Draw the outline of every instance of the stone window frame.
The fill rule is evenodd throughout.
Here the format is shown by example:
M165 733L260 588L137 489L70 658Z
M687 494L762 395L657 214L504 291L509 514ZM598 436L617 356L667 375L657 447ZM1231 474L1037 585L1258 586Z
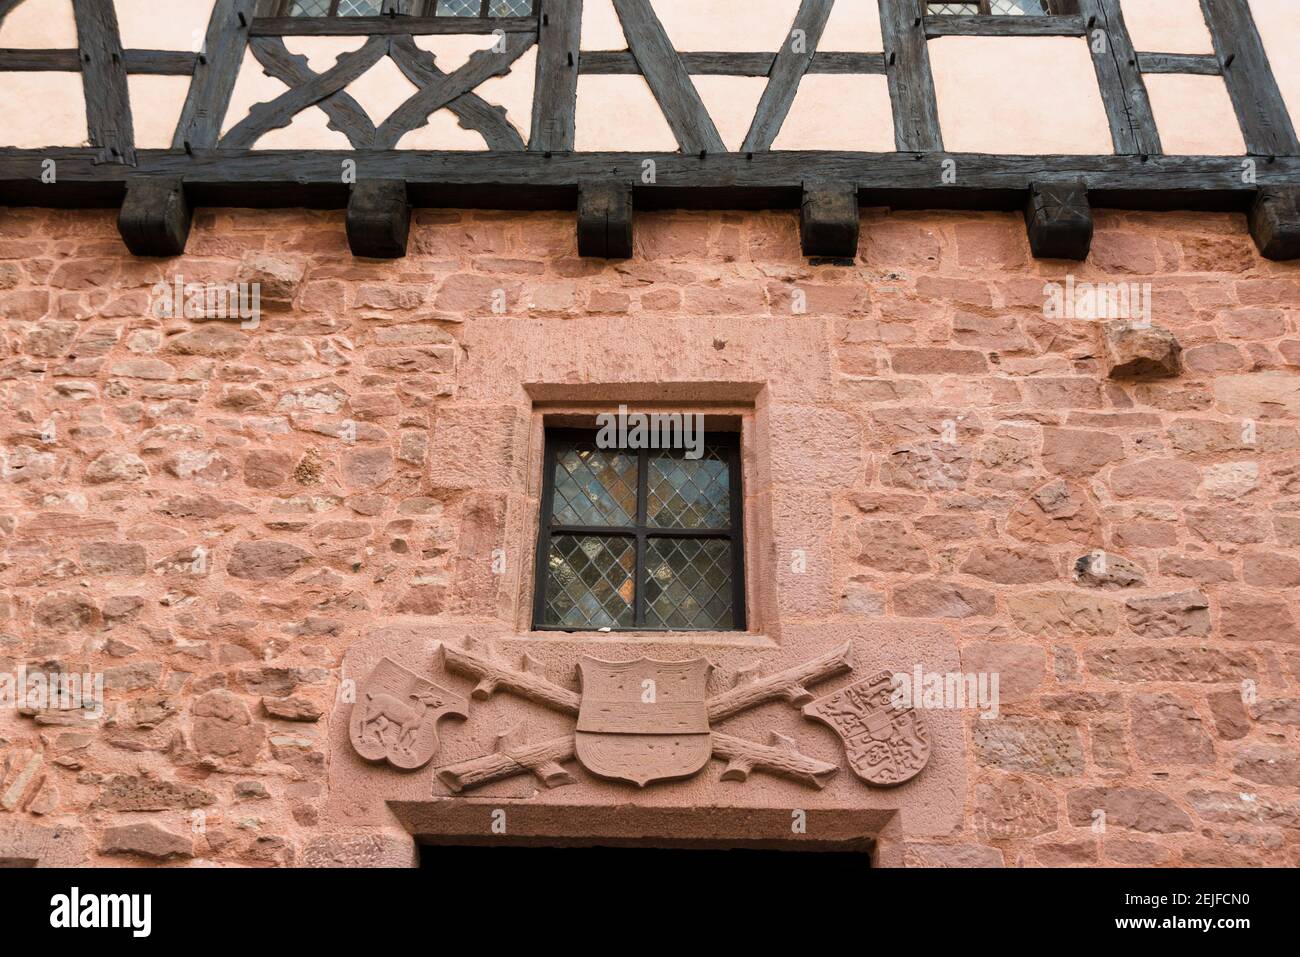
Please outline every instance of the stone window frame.
M537 382L524 385L531 400L526 453L518 478L527 503L504 547L515 570L510 587L514 635L548 641L624 641L644 638L664 642L684 641L696 645L726 645L779 646L782 632L776 571L764 557L774 554L775 544L771 494L771 453L768 438L770 397L762 383L666 383L653 386L543 383ZM610 632L535 630L534 621L537 581L537 540L540 534L546 429L556 427L595 429L597 416L623 405L631 412L704 413L706 431L738 433L743 504L744 630L675 632L636 630Z
M659 528L651 525L645 513L648 501L649 449L632 452L638 457L637 513L631 525L599 527L550 524L554 501L554 469L557 442L596 434L596 429L546 426L542 463L542 495L538 516L532 627L534 631L578 634L605 633L600 630L544 623L545 601L544 579L551 536L558 534L595 535L635 539L636 557L633 575L635 624L628 627L611 627L607 633L699 634L716 632L721 629L673 629L652 627L645 624L647 609L645 594L648 571L646 549L650 538L691 538L729 541L732 553L731 607L733 626L726 631L746 632L747 624L744 529L745 512L741 433L728 429L715 431L706 438L706 444L727 447L729 451L730 521L726 529ZM682 416L691 414L683 409Z

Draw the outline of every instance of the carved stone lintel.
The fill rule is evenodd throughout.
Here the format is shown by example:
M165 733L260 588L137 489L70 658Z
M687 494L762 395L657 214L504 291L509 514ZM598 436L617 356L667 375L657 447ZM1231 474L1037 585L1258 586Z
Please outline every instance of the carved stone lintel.
M629 259L633 253L633 192L630 184L614 182L588 182L579 185L578 214L578 243L580 255L584 257L614 259Z
M811 660L762 678L754 666L742 669L744 679L730 690L705 701L705 678L709 666L703 659L673 662L650 661L604 662L587 657L581 664L583 695L549 682L527 655L521 669L497 660L486 643L469 640L463 649L444 644L440 649L447 670L479 680L471 696L482 701L503 689L564 714L579 716L575 734L531 745L524 743L518 728L499 736L494 753L439 768L437 777L454 793L530 772L547 788L573 783L573 777L560 765L576 757L594 774L643 785L658 780L689 776L700 770L711 756L728 762L721 779L742 782L756 769L821 789L838 767L800 753L791 740L775 732L766 746L711 730L711 724L775 700L784 700L797 707L813 700L807 687L854 668L850 642Z
M349 244L354 256L367 258L392 259L405 257L407 251L411 212L405 181L399 180L364 180L352 185L347 212L346 227Z
M1300 258L1300 187L1266 187L1260 189L1249 215L1250 231L1261 253L1265 258L1276 261L1282 261Z
M813 258L854 259L859 251L860 217L856 185L850 183L805 184L801 208L801 242L804 255Z
M1089 252L1094 228L1092 211L1088 200L1086 185L1080 181L1075 182L1031 183L1025 215L1031 249L1034 256L1041 259L1085 260Z
M119 214L118 227L123 240L131 253L138 256L165 257L178 256L184 253L192 222L192 209L186 197L183 181L178 177L140 177L128 177L126 196Z

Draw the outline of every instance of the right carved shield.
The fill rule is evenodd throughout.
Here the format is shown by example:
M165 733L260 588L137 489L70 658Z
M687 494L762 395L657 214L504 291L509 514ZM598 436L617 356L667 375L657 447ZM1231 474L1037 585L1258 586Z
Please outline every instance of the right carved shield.
M896 709L891 701L894 688L891 673L885 671L807 704L803 709L804 715L829 725L844 741L849 764L857 776L870 785L888 787L899 785L916 776L926 765L930 752L928 734L919 714L913 709Z

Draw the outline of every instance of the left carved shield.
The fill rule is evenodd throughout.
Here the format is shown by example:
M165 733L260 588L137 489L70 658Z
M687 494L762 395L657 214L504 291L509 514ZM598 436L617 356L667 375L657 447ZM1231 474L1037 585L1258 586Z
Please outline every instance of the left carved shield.
M575 740L575 753L583 766L594 774L643 786L653 781L691 777L707 764L713 749L705 700L707 679L711 667L704 658L681 662L664 662L642 659L626 662L609 662L587 657L579 662L582 696Z
M392 766L404 770L418 769L430 761L438 750L437 722L448 714L468 718L468 701L462 696L418 675L385 656L358 689L349 724L350 740L358 754L370 761L387 760Z

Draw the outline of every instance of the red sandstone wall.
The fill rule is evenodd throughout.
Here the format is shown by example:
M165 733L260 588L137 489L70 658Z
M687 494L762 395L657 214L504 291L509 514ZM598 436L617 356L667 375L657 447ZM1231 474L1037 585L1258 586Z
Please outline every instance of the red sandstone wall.
M637 258L623 265L578 260L571 215L420 212L409 258L385 265L350 258L340 214L201 212L186 258L162 263L127 257L107 212L4 211L0 216L0 392L6 417L0 485L0 671L48 661L105 672L109 702L99 722L1 712L0 857L70 862L204 859L255 864L309 863L327 793L328 727L344 651L364 628L395 615L514 624L528 596L527 572L496 580L480 567L487 545L531 549L524 498L493 491L529 465L522 380L549 363L537 343L553 343L555 382L690 380L707 359L713 381L766 382L774 391L775 476L794 512L804 478L826 492L827 511L800 517L801 542L778 505L774 560L751 557L750 588L774 592L782 621L859 630L924 621L949 631L966 670L1002 673L1002 719L966 718L965 746L932 758L966 765L965 819L949 833L911 842L912 864L1300 864L1300 635L1290 600L1300 582L1300 268L1258 259L1240 216L1100 213L1091 261L1077 267L1032 261L1017 215L867 214L857 267L807 266L790 214L639 215ZM1098 323L1045 318L1042 286L1070 271L1080 279L1152 282L1156 323L1172 329L1186 350L1183 377L1145 386L1107 382ZM260 280L266 311L259 328L148 318L150 287L179 273L189 282ZM821 547L832 557L792 581L783 551ZM1105 576L1075 578L1075 560L1103 548L1110 554ZM681 330L712 335L714 356L683 355ZM777 330L790 349L779 362L761 347ZM791 315L796 288L807 294L807 313ZM506 292L506 315L491 312L496 289ZM829 388L799 392L820 375Z

